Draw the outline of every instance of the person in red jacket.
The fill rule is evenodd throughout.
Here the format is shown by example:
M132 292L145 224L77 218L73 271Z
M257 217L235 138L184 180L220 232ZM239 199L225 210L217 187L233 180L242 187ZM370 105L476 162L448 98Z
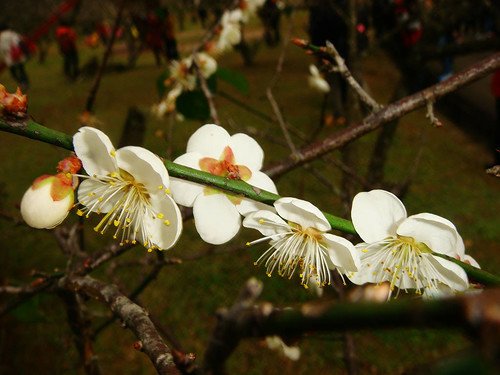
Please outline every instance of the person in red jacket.
M492 138L493 142L494 142L493 146L494 158L494 165L500 165L500 69L497 69L493 75L491 83L491 89L493 96L495 100L496 112L496 123L494 127L494 134Z
M63 56L64 62L64 72L65 76L71 80L73 80L77 78L79 71L79 66L78 52L77 48L76 41L77 36L75 30L71 27L69 23L65 21L61 21L55 32L56 37L59 47L60 51Z

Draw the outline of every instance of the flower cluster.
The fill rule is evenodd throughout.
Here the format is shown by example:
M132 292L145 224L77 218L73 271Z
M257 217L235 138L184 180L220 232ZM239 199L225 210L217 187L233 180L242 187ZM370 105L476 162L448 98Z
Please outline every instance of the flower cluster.
M164 81L164 85L168 88L168 92L161 101L152 107L152 112L160 118L166 114L174 111L176 107L176 100L184 91L191 91L195 89L197 85L196 69L199 69L200 74L206 79L216 72L217 68L217 64L216 60L206 53L200 52L191 55L179 61L172 61L169 68L169 77Z
M182 217L177 204L193 208L195 227L203 240L212 244L222 244L232 239L242 227L258 230L264 237L246 244L270 243L268 249L256 260L255 265L264 264L268 277L274 273L290 279L296 275L304 287L322 288L333 283L332 270L345 282L344 275L355 284L384 284L387 288L376 292L377 299L396 290L412 290L429 298L469 290L469 281L463 268L451 261L449 257L480 267L476 261L465 253L464 243L453 223L437 215L426 213L408 216L402 202L392 193L382 190L357 193L353 201L351 214L354 228L364 242L354 245L346 239L330 233L331 224L322 212L310 202L291 197L278 198L271 207L236 194L213 187L178 178L171 178L161 158L142 147L128 146L115 150L109 138L100 130L83 126L73 138L75 155L59 162L57 175L38 177L21 201L21 213L28 224L37 228L52 228L62 222L72 207L78 178L83 179L78 188L77 214L88 219L92 213L104 215L93 230L102 234L110 230L121 245L141 243L149 250L173 248L182 231ZM198 129L188 140L186 153L175 159L175 163L230 180L245 181L256 189L277 193L275 183L262 171L264 151L253 138L241 133L231 135L223 128L214 124L206 124ZM82 165L87 174L77 174Z
M243 0L239 2L239 7L232 10L227 10L223 13L220 24L219 37L215 45L215 49L214 53L219 54L229 51L241 42L242 36L241 25L247 23L251 17L256 13L258 8L264 4L265 0Z

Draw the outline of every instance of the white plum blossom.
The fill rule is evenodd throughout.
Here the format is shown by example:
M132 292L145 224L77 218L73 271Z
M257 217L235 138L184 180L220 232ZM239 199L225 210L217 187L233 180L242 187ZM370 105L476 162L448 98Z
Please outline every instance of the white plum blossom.
M152 106L151 112L159 118L165 117L165 114L173 112L176 107L176 99L185 91L191 91L196 88L197 80L196 73L193 67L193 62L197 62L196 63L201 75L206 79L215 73L217 69L217 64L216 60L206 53L200 52L191 55L179 61L174 60L170 64L170 77L165 81L165 85L170 88L167 94L159 103Z
M80 159L88 176L80 175L84 180L78 190L79 209L76 214L88 218L91 213L105 214L93 230L102 234L110 228L114 233L113 237L120 240L120 244L141 242L149 251L156 249L169 249L177 242L182 230L182 218L178 207L170 195L168 171L158 156L141 147L129 146L115 150L109 138L100 130L90 127L82 127L73 137L75 152Z
M231 136L224 128L213 124L206 124L193 133L189 139L187 146L187 152L174 160L176 163L234 180L242 180L258 188L277 193L274 182L267 175L260 171L263 162L264 154L262 149L254 139L245 134L239 133ZM227 242L235 236L241 227L241 216L268 206L238 195L227 193L211 187L175 178L171 178L171 185L172 194L176 202L184 206L193 207L193 212L196 228L202 239L210 244L221 244Z
M241 42L242 35L241 32L241 22L243 22L243 14L241 9L237 9L230 11L225 11L222 17L221 22L221 30L215 48L217 53L222 53L228 51Z
M309 202L291 197L285 197L277 200L274 204L277 214L264 210L251 213L244 219L243 226L260 231L265 237L249 243L249 245L264 241L270 241L270 248L254 263L257 265L265 261L266 272L269 277L276 270L280 276L291 278L298 268L302 286L307 288L311 278L319 286L331 285L331 275L330 270L337 270L341 275L347 272L356 272L360 266L359 256L353 244L349 241L341 237L326 232L331 230L331 225L321 211Z
M250 17L256 14L257 10L257 8L259 8L263 6L266 0L241 0L240 3L240 8L242 12L242 20L245 24L246 23L248 22Z
M459 259L464 253L463 242L454 225L446 219L430 213L422 213L408 217L404 205L394 194L383 190L373 190L369 192L361 192L354 197L351 214L354 227L364 242L356 245L361 257L361 269L356 273L347 275L356 284L389 282L391 292L396 288L405 290L414 289L419 294L423 293L428 296L441 294L443 288L454 292L465 291L469 285L466 272L458 265L434 254L439 253Z
M314 89L314 90L325 94L329 92L330 91L330 87L327 81L321 75L319 70L315 65L311 64L309 67L310 74L308 78L308 82L310 87Z
M284 356L292 361L296 361L300 359L301 352L299 346L289 346L278 336L267 336L265 341L267 346L269 349L278 351Z

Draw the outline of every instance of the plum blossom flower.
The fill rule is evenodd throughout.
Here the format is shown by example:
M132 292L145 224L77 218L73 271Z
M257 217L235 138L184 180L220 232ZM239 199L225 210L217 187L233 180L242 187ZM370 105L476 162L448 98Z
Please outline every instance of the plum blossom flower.
M265 0L241 0L239 6L242 12L242 20L245 24L246 23L248 22L250 17L256 14L257 10L257 8L259 8L263 6L265 2Z
M209 55L203 52L199 52L192 55L179 61L173 60L170 65L170 77L163 83L170 88L167 94L159 103L152 106L151 112L159 118L162 118L165 114L173 112L176 107L176 99L185 91L191 91L196 88L197 80L195 70L192 68L195 61L201 75L206 79L216 72L217 68L217 61Z
M74 203L74 190L77 184L77 179L72 178L72 174L77 172L81 168L81 164L77 157L72 156L61 161L58 165L58 169L59 173L55 175L44 175L37 178L23 196L20 207L22 217L29 226L39 229L50 229L56 227L66 218Z
M242 35L241 32L241 22L243 22L243 13L241 9L237 9L230 11L225 11L222 17L221 22L221 29L219 37L217 41L215 49L218 53L222 53L228 51L241 42Z
M373 190L369 192L361 192L354 197L351 214L354 227L364 242L356 245L361 257L361 269L356 273L347 275L356 284L389 282L391 291L395 289L415 289L417 294L438 295L445 287L452 291L465 291L468 287L468 279L464 270L456 264L434 254L439 253L458 258L464 254L464 244L453 223L442 217L428 213L422 213L408 217L404 205L394 194L383 190Z
M268 348L279 352L285 357L293 361L299 360L301 353L299 346L289 346L282 340L280 336L266 336L265 342Z
M330 270L337 270L341 275L347 272L356 272L360 266L359 256L353 244L346 239L326 232L331 230L331 225L320 210L309 202L295 198L285 197L277 200L274 204L277 214L269 211L259 211L251 213L244 219L242 226L260 231L265 237L249 243L248 245L270 240L270 247L254 264L265 262L267 275L271 276L275 268L280 276L291 278L298 267L302 285L307 288L311 278L320 286L331 285L331 275Z
M264 154L262 149L254 139L245 134L239 133L231 136L224 128L213 124L206 124L193 133L189 139L186 153L178 157L173 162L229 179L236 180L242 180L256 187L276 193L276 188L274 183L267 175L260 171L263 162ZM213 244L221 244L227 242L235 236L241 227L241 216L268 206L240 196L224 192L214 188L183 180L172 178L171 188L174 199L179 204L193 208L196 229L204 241Z
M311 64L309 67L310 75L308 78L308 82L310 87L314 89L314 90L325 94L329 92L330 91L330 87L327 81L321 75L319 70L315 65Z
M77 214L88 218L91 213L105 214L93 230L102 234L109 228L113 228L115 239L120 239L120 244L141 242L150 252L154 249L169 249L177 242L182 229L182 221L179 209L170 195L169 186L170 182L168 172L159 157L142 147L128 146L115 150L109 138L100 130L90 127L82 127L73 137L75 152L80 159L88 176L80 175L84 179L78 190L79 208Z

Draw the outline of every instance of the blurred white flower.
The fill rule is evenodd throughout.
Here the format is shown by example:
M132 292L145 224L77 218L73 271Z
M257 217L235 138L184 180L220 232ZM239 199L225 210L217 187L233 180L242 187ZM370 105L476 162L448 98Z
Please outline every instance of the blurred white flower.
M78 175L84 179L78 190L79 208L77 214L88 218L91 213L105 214L94 230L102 234L109 228L113 228L115 239L120 239L120 244L141 242L150 252L154 249L169 249L177 242L182 230L182 218L178 207L170 195L168 171L159 157L141 147L129 146L116 150L107 136L99 130L91 127L83 127L72 137L76 154L80 159L88 176Z
M271 276L275 269L280 276L291 278L298 267L302 285L307 288L312 278L318 286L331 285L331 277L330 270L336 270L341 274L357 271L360 265L359 256L352 243L341 237L325 232L331 230L331 226L321 211L309 202L295 198L285 197L277 200L274 204L277 214L269 211L259 211L251 213L244 219L243 226L259 230L265 237L247 244L250 245L264 241L270 241L270 247L255 263L256 265L265 261L267 275Z
M222 53L233 48L233 47L241 42L242 35L241 34L241 24L243 16L241 9L235 9L237 10L228 11L224 12L221 21L221 29L218 40L216 44L216 49L217 53Z
M254 139L245 134L240 133L230 136L224 128L213 124L208 124L199 128L190 138L187 145L187 153L180 156L173 162L229 179L242 180L256 187L276 193L276 188L273 181L260 170L262 166L264 154L262 149ZM217 189L180 179L172 178L171 183L172 194L176 202L184 206L193 207L193 212L196 228L202 239L208 243L217 244L225 243L234 237L241 227L241 216L268 206L237 195L223 192Z
M465 291L469 286L466 272L460 266L433 254L439 253L458 258L464 250L463 242L454 225L448 220L436 215L424 213L407 217L406 210L401 201L392 193L382 190L374 190L360 193L354 197L351 214L355 229L365 242L356 245L361 257L361 270L347 275L356 284L389 282L391 292L395 289L415 289L418 294L424 292L428 295L440 295L443 285L451 291Z
M289 346L285 344L281 337L277 336L266 336L266 344L269 349L278 351L284 356L293 361L297 361L300 357L301 354L299 346Z
M328 83L322 76L319 71L319 70L315 65L311 64L309 67L310 75L308 78L308 82L310 87L317 91L321 93L327 93L330 91L330 87Z

